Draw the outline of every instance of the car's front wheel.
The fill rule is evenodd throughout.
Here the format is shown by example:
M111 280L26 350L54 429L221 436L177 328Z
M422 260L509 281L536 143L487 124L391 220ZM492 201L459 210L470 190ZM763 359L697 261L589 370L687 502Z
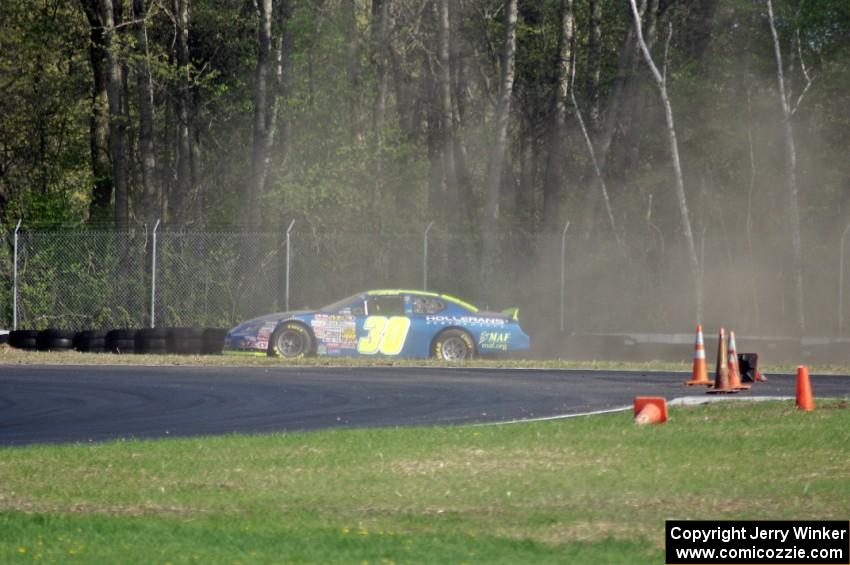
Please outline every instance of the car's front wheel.
M475 351L475 346L472 338L467 332L457 329L448 329L439 334L434 343L432 352L434 357L442 360L451 361L470 359L474 357Z
M269 345L268 356L291 358L297 358L309 355L313 352L313 339L306 327L299 323L295 322L287 322L277 327L273 333Z

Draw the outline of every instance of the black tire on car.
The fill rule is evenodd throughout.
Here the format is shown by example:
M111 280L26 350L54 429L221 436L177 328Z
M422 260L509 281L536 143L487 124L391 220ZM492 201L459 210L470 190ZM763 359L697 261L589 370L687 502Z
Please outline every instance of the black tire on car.
M104 330L83 330L75 334L73 342L73 348L80 352L84 352L101 353L105 351L105 339L107 332Z
M74 331L55 329L50 329L42 330L38 335L36 341L36 348L40 351L65 351L70 350L73 346Z
M221 354L224 347L224 340L228 330L223 328L205 328L202 339L202 354Z
M137 331L135 338L135 352L143 354L163 354L167 352L167 330L164 328L145 328Z
M475 346L474 341L468 332L458 329L446 329L435 338L432 348L432 355L439 359L447 361L453 361L471 359L475 356Z
M114 329L106 333L104 346L106 351L119 354L135 353L135 337L138 330L130 329Z
M177 354L191 354L196 355L201 353L203 341L203 328L191 327L180 327L176 328L168 328L167 333L166 344L168 353Z
M27 350L36 350L37 346L37 339L40 332L39 330L12 330L10 334L9 342L12 347Z
M302 323L290 321L279 325L274 331L270 339L267 352L269 356L276 357L280 357L292 359L312 355L314 350L314 340L312 335L308 329Z

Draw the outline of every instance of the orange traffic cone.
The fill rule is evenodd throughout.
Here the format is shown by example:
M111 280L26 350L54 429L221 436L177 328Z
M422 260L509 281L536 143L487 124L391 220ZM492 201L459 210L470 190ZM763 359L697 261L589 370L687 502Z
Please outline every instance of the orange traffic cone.
M797 370L796 397L796 404L797 408L807 411L814 411L814 404L811 386L808 373L808 370L806 366L799 366Z
M715 382L713 387L706 392L711 394L730 393L738 392L730 386L729 379L728 365L727 346L725 336L725 332L722 327L719 333L717 361L715 375Z
M697 325L695 346L692 375L692 379L684 383L689 386L700 385L710 386L712 383L708 377L703 333L703 329L701 325Z
M665 397L634 397L634 405L635 423L639 425L657 423L662 423L667 421L667 410Z
M738 355L736 350L735 335L734 331L729 331L728 348L728 359L729 379L730 387L736 390L749 390L752 385L743 384L738 361Z

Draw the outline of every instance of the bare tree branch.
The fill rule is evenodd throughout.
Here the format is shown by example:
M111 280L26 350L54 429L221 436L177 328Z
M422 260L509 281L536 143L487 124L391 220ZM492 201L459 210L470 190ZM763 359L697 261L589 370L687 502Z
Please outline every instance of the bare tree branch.
M632 10L635 31L640 49L649 68L655 80L664 108L671 154L675 176L675 185L683 232L687 243L696 296L696 314L697 320L701 320L703 313L703 290L701 269L697 254L684 187L684 183L673 116L672 107L666 90L666 76L661 74L653 60L641 28L641 18L635 0L629 0Z
M571 101L577 117L594 169L597 179L598 179L610 225L620 252L625 259L627 252L626 247L615 220L609 195L605 181L598 162L592 141L590 137L580 109L576 99L574 90L576 65L573 64L569 90Z
M796 114L802 102L804 97L810 88L813 82L813 78L809 74L807 70L803 59L802 52L799 26L796 30L798 56L801 66L801 70L806 81L806 83L802 91L791 110L792 115Z
M792 112L789 102L789 96L786 92L783 65L779 38L776 28L772 0L767 0L769 22L774 45L774 50L777 68L777 79L783 116L786 156L786 172L789 222L792 247L792 266L795 283L795 293L798 329L801 335L805 332L806 325L805 320L802 260L801 226L796 171L797 156L791 120Z

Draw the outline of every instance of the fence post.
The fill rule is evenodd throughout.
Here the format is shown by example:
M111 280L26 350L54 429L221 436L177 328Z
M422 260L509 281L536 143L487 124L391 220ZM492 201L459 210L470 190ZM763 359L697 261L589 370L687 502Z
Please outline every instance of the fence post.
M19 219L14 232L13 266L13 330L17 330L17 314L18 292L18 236L20 227L22 223L22 219Z
M285 308L288 312L290 308L290 281L291 259L291 231L296 221L293 218L286 232L286 269L285 292Z
M161 220L158 219L154 227L152 235L152 252L151 275L151 303L150 318L151 328L155 328L155 308L156 286L157 264L157 231Z
M840 242L839 278L839 287L838 310L839 319L838 324L838 333L839 337L843 335L844 316L843 303L844 273L845 240L847 235L850 230L850 224L848 224L842 234Z
M560 302L560 330L562 334L565 330L565 266L566 236L570 223L568 220L562 232L561 245L561 269Z
M423 240L423 290L427 292L428 268L428 236L431 229L434 223L432 220L427 226L424 233Z

